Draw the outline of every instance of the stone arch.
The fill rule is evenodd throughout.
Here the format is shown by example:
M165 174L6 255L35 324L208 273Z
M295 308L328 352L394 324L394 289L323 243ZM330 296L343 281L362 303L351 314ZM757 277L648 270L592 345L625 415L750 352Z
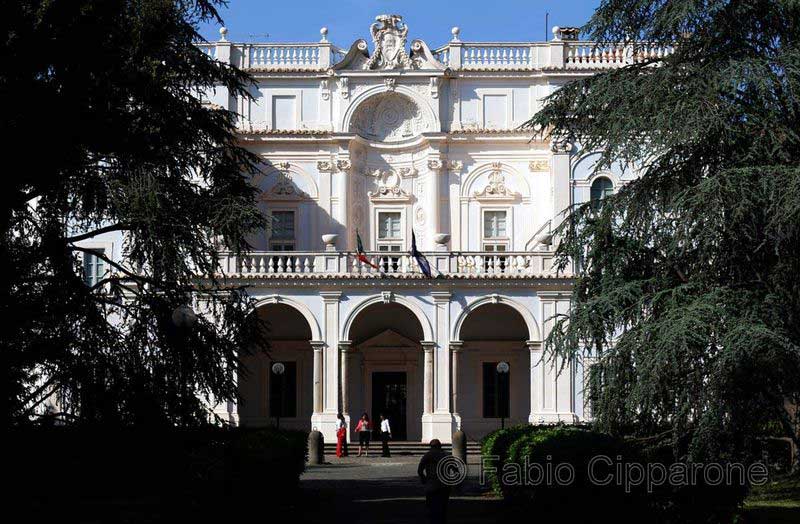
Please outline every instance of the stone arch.
M458 316L453 326L453 330L451 336L451 340L455 342L461 341L461 330L463 325L470 313L482 306L488 304L501 304L509 306L518 312L524 320L528 330L528 340L533 341L542 341L541 332L537 322L529 310L517 301L509 297L495 294L477 299L465 307Z
M393 296L389 302L397 303L406 307L417 318L423 331L423 341L435 341L431 324L424 312L417 304L405 297L401 296ZM355 320L361 312L371 305L387 302L384 297L379 295L368 298L359 303L349 314L342 325L340 340L350 340L350 331Z
M314 342L323 340L319 325L310 309L304 304L291 298L273 295L268 297L263 298L257 301L254 310L254 312L263 306L277 304L286 305L291 307L300 313L306 320L311 331L311 341Z
M493 162L480 165L467 174L461 186L461 192L460 196L463 198L472 198L474 193L473 187L478 179L484 175L498 170L510 177L518 187L520 191L520 196L524 199L529 198L531 194L530 187L525 177L521 175L513 166L504 162Z
M341 123L341 130L347 132L357 132L353 130L354 118L358 119L358 115L366 111L376 109L383 103L389 103L393 100L401 105L408 103L412 104L418 112L421 120L421 125L416 126L414 137L422 132L431 132L436 131L440 128L436 112L429 102L416 91L406 86L398 86L391 88L386 85L378 85L370 88L356 96L344 114ZM411 137L403 137L387 140L391 142L398 142ZM363 137L369 140L375 140L371 137Z

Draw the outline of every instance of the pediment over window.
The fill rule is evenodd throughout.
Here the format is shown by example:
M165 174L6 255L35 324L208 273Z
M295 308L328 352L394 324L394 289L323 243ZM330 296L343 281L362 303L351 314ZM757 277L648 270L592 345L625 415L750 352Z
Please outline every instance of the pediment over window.
M313 179L298 166L285 161L275 164L267 164L267 171L254 177L253 184L262 191L259 199L263 201L303 201L316 200L318 196L317 186Z
M474 196L478 201L512 201L519 198L520 194L513 191L506 185L505 174L498 169L491 172L488 176L488 183L484 186L482 190L475 191Z

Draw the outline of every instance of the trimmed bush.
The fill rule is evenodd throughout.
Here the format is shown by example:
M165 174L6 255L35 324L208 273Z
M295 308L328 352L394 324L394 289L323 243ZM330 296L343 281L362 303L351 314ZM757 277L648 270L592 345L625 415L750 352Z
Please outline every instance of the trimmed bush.
M8 434L10 452L5 463L7 473L13 480L10 497L31 512L34 521L56 518L62 521L101 522L156 522L240 515L263 510L266 504L277 516L294 502L299 478L305 467L306 433L271 429L226 429L213 427L190 430L170 428L140 430L134 428L116 431L96 428L51 427L22 430Z
M481 452L483 459L484 466L490 466L490 468L486 468L486 477L493 491L500 496L504 493L501 485L497 476L497 472L501 471L508 458L509 448L518 440L526 436L532 435L544 430L550 429L554 426L521 424L502 429L495 430L487 435L482 441Z

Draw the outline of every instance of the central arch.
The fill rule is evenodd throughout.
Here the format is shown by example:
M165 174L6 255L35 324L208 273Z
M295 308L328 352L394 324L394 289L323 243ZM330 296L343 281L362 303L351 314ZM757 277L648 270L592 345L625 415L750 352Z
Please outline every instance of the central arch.
M350 334L353 323L356 317L365 309L373 304L384 303L397 303L403 305L415 315L421 326L423 331L423 341L434 341L433 329L430 322L422 309L413 301L401 296L393 296L388 300L383 296L375 296L366 299L361 302L350 312L342 326L340 340L351 340Z
M343 406L355 422L363 412L371 417L375 428L381 415L387 416L395 439L420 441L423 436L423 414L428 408L426 404L426 392L433 385L427 374L429 355L423 349L430 350L432 333L431 325L421 308L411 300L404 297L393 297L388 292L380 296L365 299L356 306L345 321L342 335L347 350L343 356L342 368Z

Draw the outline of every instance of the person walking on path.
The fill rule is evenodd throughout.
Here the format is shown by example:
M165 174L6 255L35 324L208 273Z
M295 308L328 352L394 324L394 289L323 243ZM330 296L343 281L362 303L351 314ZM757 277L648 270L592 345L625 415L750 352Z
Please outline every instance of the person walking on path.
M391 437L391 430L390 426L389 421L385 414L381 414L381 418L380 433L382 444L382 457L389 457L391 456L389 447L388 442Z
M347 427L346 422L342 414L340 412L337 416L337 427L336 434L337 438L336 455L339 458L348 456L347 443Z
M438 468L440 462L449 455L442 450L441 442L437 439L430 440L430 449L421 459L418 468L418 474L425 487L426 505L431 523L438 524L444 524L446 521L447 506L450 493L450 486L442 482Z
M368 414L364 411L357 425L356 430L359 435L359 443L358 456L362 456L362 448L364 451L366 456L368 457L370 438L372 429Z

